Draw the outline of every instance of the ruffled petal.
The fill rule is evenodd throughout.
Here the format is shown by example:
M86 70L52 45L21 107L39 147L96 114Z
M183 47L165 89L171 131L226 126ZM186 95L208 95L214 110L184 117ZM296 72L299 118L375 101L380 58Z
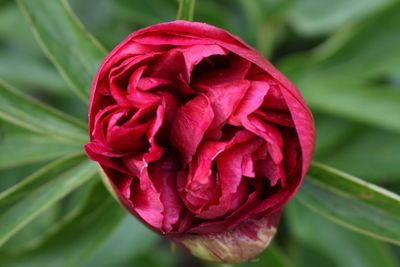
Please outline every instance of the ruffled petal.
M152 66L148 71L147 75L164 79L171 81L177 81L178 74L181 74L185 81L190 82L190 76L194 66L200 62L204 58L214 55L223 55L227 53L227 51L216 45L194 45L192 46L179 47L169 51L161 56Z
M249 131L263 138L267 143L268 147L268 151L271 156L272 160L278 165L283 159L282 149L283 145L283 140L281 135L278 129L273 125L269 123L263 121L253 115L248 117L242 118L242 123L245 128Z
M177 165L171 158L163 158L149 166L149 175L154 184L156 189L160 194L160 199L163 206L163 215L162 228L164 232L169 232L173 229L173 225L177 223L180 216L182 205L176 190L176 178L178 170Z
M214 117L213 111L208 98L203 95L198 95L180 107L177 112L175 120L174 120L171 132L171 141L173 145L180 153L184 162L189 163L196 151L196 150L202 139L205 132L211 124Z
M131 197L130 199L135 210L140 217L150 225L157 229L161 229L163 222L163 217L164 207L162 203L160 197L160 193L156 189L148 174L148 168L143 168L141 172L139 177L133 179L131 186Z
M199 76L198 76L192 87L203 92L207 95L210 100L214 113L214 120L210 126L210 130L216 129L222 126L222 125L231 115L242 99L250 85L250 82L244 79L249 69L250 65L249 63L236 57L230 57L229 67L227 68L216 69L211 71L206 71Z
M282 164L276 164L272 161L270 157L267 158L262 160L257 161L255 164L255 169L258 177L265 177L270 180L270 184L272 187L276 185L278 181L282 181L281 182L282 187L285 187L286 182L285 178L286 178L284 169Z
M241 119L247 116L259 108L262 104L265 96L268 92L269 88L269 84L264 81L253 81L250 86L240 103L235 110L230 118L229 117L228 123L238 126L242 125Z

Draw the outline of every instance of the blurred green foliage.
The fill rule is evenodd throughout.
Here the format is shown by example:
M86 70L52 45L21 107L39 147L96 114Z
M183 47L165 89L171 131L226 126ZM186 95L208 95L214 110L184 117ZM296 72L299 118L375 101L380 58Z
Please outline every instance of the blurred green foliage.
M299 87L314 113L317 129L316 160L347 172L400 194L400 2L394 0L200 0L196 2L195 20L209 23L225 29L241 37L261 52L275 64ZM168 242L161 239L125 213L113 200L95 176L73 192L71 187L56 193L64 197L34 219L20 218L25 227L0 247L0 266L11 266L217 266L213 264L201 262L179 249L176 253L171 252ZM394 267L399 265L400 252L399 248L341 227L310 211L295 199L288 205L276 241L254 262L244 263L237 266L285 266ZM86 120L86 105L77 99L64 80L39 47L32 34L29 25L14 1L2 0L0 4L0 78L28 94L77 118ZM109 51L130 33L142 27L175 19L178 6L178 0L69 0L72 8L84 25ZM36 132L28 132L22 128L27 124L16 126L0 119L0 191L7 190L50 161L82 150L79 145L54 140L37 134L44 131L50 134L61 129L46 128L46 122L57 121L66 127L72 127L56 114L47 121L43 120ZM72 40L55 30L50 38L61 43ZM98 58L103 52L90 46L84 56ZM78 91L87 85L84 81L70 81ZM6 99L2 99L0 110L12 112ZM46 203L21 203L19 207L27 209L36 204L46 207ZM55 44L53 48L60 56L71 56L63 51ZM88 40L84 38L72 41L67 48ZM21 114L20 121L28 118L36 114ZM0 216L6 216L6 208L2 208ZM40 177L33 180L33 184L40 184ZM91 66L88 76L97 66ZM23 99L9 98L14 102ZM56 15L43 9L50 16ZM72 67L71 72L80 70ZM64 176L57 176L56 182ZM67 70L63 75L71 75Z

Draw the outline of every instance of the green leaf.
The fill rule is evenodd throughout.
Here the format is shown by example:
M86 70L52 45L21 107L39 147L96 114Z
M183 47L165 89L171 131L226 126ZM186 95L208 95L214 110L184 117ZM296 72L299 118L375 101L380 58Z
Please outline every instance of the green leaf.
M299 267L321 266L328 267L339 267L340 265L335 264L334 260L333 260L319 250L312 247L302 242L298 242L292 241L290 244L291 253L294 255L292 257L296 263L294 266Z
M327 217L337 223L355 231L398 245L400 244L400 197L393 193L377 186L318 163L312 163L306 178L295 196L296 199L306 206L318 213Z
M397 1L385 9L373 16L368 17L359 24L346 27L332 36L324 43L315 49L302 54L297 54L288 57L281 61L280 69L289 70L295 74L297 80L306 78L311 80L315 79L322 80L329 79L333 80L338 79L349 79L361 81L365 83L366 79L373 82L383 76L400 73L400 51L398 48L400 45L400 37L398 33L398 28L400 24L400 18L398 15L400 11L400 2Z
M7 51L0 54L1 61L0 62L0 79L19 88L24 90L26 92L32 91L33 87L35 89L40 88L41 91L54 95L66 97L70 92L64 81L51 64L46 64L42 61L25 54L23 54L19 51L13 51L5 50Z
M332 31L345 24L349 24L367 16L374 12L387 6L395 0L382 0L378 1L372 0L365 0L361 1L357 0L339 0L331 1L309 0L303 0L301 1L295 1L288 15L288 18L292 26L303 34L310 35L317 35Z
M66 0L54 0L50 1L44 0L16 0L31 26L37 40L44 52L55 65L72 89L80 96L84 99L88 101L91 84L99 66L106 54L105 49L86 31L69 6Z
M388 185L388 183L396 183L400 174L400 157L399 153L400 149L400 134L365 126L354 121L346 120L314 112L316 131L318 135L314 157L315 160L359 177L363 177L365 180L382 185Z
M399 134L377 129L361 127L358 131L355 131L342 140L336 143L336 148L318 158L318 160L332 167L337 168L375 183L398 182L400 175L400 157L399 153L400 149L400 136ZM320 133L318 138L323 139Z
M0 80L0 118L19 126L38 133L73 142L79 144L83 144L87 142L87 132L85 124L76 119L48 106L41 103L30 97L23 94Z
M80 266L95 253L117 228L127 213L109 194L101 183L97 182L85 204L77 214L54 229L42 243L37 247L27 252L26 251L16 255L10 254L0 255L0 259L9 266ZM109 257L113 255L107 254Z
M388 245L378 240L372 238L349 230L339 226L322 217L303 206L297 201L291 201L285 208L285 220L288 224L291 237L301 242L296 247L304 247L304 245L314 250L314 255L308 255L313 258L317 255L324 255L336 264L332 266L343 267L374 267L378 266L393 267L397 266L396 258ZM324 264L306 265L304 266L327 266L325 262Z
M54 67L45 60L44 61L41 51L31 33L28 25L24 23L24 19L16 4L10 4L0 9L0 38L2 42L0 53L0 79L17 87L26 91L40 88L40 91L45 91L49 93L66 96L67 94L71 95L67 85Z
M45 161L41 162L29 164L26 164L8 168L4 169L0 169L0 192L4 191L8 189L17 184L33 173L50 163L50 161Z
M45 235L58 221L60 216L62 205L61 200L48 208L35 218L3 244L0 249L0 254L3 253L7 254L12 253L19 253L19 251L24 251L28 250L33 247L41 241L46 235ZM1 255L0 257L0 262L2 262Z
M147 267L174 267L178 266L182 261L184 255L180 254L172 254L171 250L167 248L157 250L157 257L154 256L155 250L148 250L147 252L140 255L130 260L123 265L119 266L124 266ZM192 258L192 262L195 263L201 262L200 260ZM212 267L207 265L204 267ZM88 267L90 266L85 266Z
M106 242L103 243L101 247L85 265L89 267L92 266L100 267L115 266L127 266L130 260L136 258L142 254L150 252L152 247L154 247L159 239L160 239L158 235L147 228L139 221L130 215L124 217L123 221L118 226L109 237ZM110 253L114 257L109 257Z
M400 37L398 33L400 4L397 3L373 16L366 18L364 22L347 28L332 37L320 48L309 53L299 54L282 61L280 67L302 91L303 95L313 110L326 112L332 115L359 121L374 126L400 132L400 92L397 88L390 85L390 76L400 71Z
M88 159L82 154L78 154L63 158L43 168L13 187L0 194L0 210L2 210L0 217L0 244L4 243L8 239L19 230L38 215L64 196L75 189L94 176L97 170L96 164Z
M314 153L314 158L318 159L322 158L326 155L329 155L339 149L341 149L343 144L349 144L348 140L353 141L352 137L356 135L360 132L360 128L364 129L365 127L352 121L327 115L319 112L314 112L313 114L315 122L316 132L318 133L318 137L316 140L316 147ZM342 129L339 131L336 129Z
M8 168L28 164L50 160L64 155L82 151L82 147L79 145L63 142L46 136L46 137L29 132L7 125L0 124L0 169Z
M122 21L131 26L125 29L127 35L132 29L132 25L138 28L171 20L173 20L176 15L176 7L178 1L174 0L170 1L142 1L120 0L110 1L112 11L114 9L114 15L118 17L118 21Z
M2 40L2 45L1 50L8 49L16 51L21 51L25 54L31 56L29 57L35 56L40 52L40 48L36 44L35 40L31 33L29 26L25 23L23 23L24 19L17 5L12 1L8 0L9 4L8 2L5 6L0 6L0 37Z
M399 73L400 67L400 51L398 48L400 45L400 36L398 33L398 28L400 24L400 18L398 15L400 11L400 2L396 1L394 3L381 12L367 18L358 25L346 28L334 35L322 46L317 50L314 58L317 64L314 69L322 75L329 77L329 75L355 77L359 78L368 77L379 77L386 74L395 72Z
M81 211L83 207L86 203L93 189L94 185L98 183L98 180L94 178L85 183L78 188L67 195L62 199L52 205L31 221L24 227L9 239L0 249L0 253L16 255L25 253L40 246L48 237L52 233L59 230L59 228ZM2 260L0 255L0 257L0 263Z
M334 79L325 77L303 80L297 83L304 97L311 108L318 111L322 111L330 114L358 121L382 128L388 129L393 131L400 132L400 91L386 86L369 85L359 81Z

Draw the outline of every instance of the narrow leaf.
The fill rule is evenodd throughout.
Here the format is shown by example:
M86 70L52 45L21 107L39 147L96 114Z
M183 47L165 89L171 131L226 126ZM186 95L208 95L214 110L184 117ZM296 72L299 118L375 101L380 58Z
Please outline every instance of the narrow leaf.
M10 49L0 53L0 79L21 89L21 90L26 88L26 91L39 88L43 91L52 95L63 96L67 96L70 92L64 81L53 66L49 64L46 64L41 60L25 55L21 55L20 51L15 52Z
M9 266L64 266L80 266L92 256L114 232L121 223L122 219L126 217L126 212L109 194L101 183L98 180L97 183L91 191L85 204L77 214L53 230L41 244L34 249L16 254L1 255L0 258L5 265ZM114 255L107 252L108 258Z
M20 183L6 191L0 194L0 209L2 212L0 216L0 245L3 243L20 229L46 209L61 198L78 187L92 177L93 177L97 170L95 163L89 160L82 154L77 154L59 160L43 168L24 180Z
M319 35L325 33L329 33L343 25L349 24L366 17L371 14L385 7L386 7L395 0L386 0L376 1L372 0L356 1L330 1L309 0L305 1L296 1L292 4L288 18L292 26L303 34L308 35Z
M59 140L46 136L39 135L31 132L27 132L26 130L9 125L0 123L0 169L8 168L28 164L46 161L65 155L82 151L82 146L67 142L63 142Z
M135 258L142 256L144 254L152 254L152 248L157 245L157 243L160 239L158 235L150 230L138 220L132 216L127 215L109 237L96 252L90 260L84 264L87 267L94 266L98 267L117 266L123 266L125 263L130 262ZM110 253L114 257L109 257ZM131 263L133 267L135 264Z
M67 82L74 91L76 93L84 99L88 101L91 82L101 62L106 54L105 50L84 28L71 9L66 0L16 0L31 26L35 36L39 44L45 53L58 69Z
M61 139L71 141L75 143L82 144L87 141L87 132L85 124L55 109L41 103L30 97L23 94L14 88L8 85L0 80L0 118L19 126L35 132Z
M389 182L398 183L400 175L400 153L400 134L373 128L363 128L355 132L346 139L336 143L336 148L325 154L317 160L328 165L359 177L374 183L387 183ZM322 139L321 135L318 137Z
M398 29L400 22L400 16L398 16L400 9L400 1L389 0L392 4L380 12L372 16L366 18L357 25L351 26L335 34L317 51L315 59L318 64L315 69L319 71L325 76L328 77L335 74L353 77L380 77L385 74L398 72L400 69L400 51L398 48L400 45L400 36L398 33ZM370 1L373 3L378 3L378 1ZM379 1L380 4L385 1Z
M285 213L291 236L298 240L303 244L313 249L316 255L322 254L333 260L335 264L330 266L374 267L378 266L393 267L398 266L395 255L388 245L380 241L364 235L351 231L340 226L313 212L296 201L291 201L285 208ZM311 266L325 266L329 264L316 264Z
M327 217L337 223L355 231L389 242L400 245L400 197L393 193L377 186L318 163L313 163L310 168L306 178L295 197L298 200L303 204L316 212Z
M383 86L369 85L359 81L334 79L323 76L319 78L303 80L297 83L310 107L315 110L319 110L334 115L366 123L370 125L388 129L393 131L400 132L400 91L396 90L387 86Z
M17 255L24 254L31 250L36 248L46 240L49 238L47 237L56 231L63 225L81 211L93 189L94 185L98 183L98 179L94 178L86 182L78 188L64 197L64 198L52 205L31 221L7 241L0 249L0 262L2 262L2 258L1 254L8 255Z

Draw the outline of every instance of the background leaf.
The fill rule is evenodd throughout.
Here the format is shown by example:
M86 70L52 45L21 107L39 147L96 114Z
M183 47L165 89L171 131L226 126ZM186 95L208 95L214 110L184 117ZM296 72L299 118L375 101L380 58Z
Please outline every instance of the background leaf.
M73 13L68 4L65 0L56 0L52 1L40 0L17 0L32 28L39 43L46 54L55 65L72 89L80 96L88 101L91 82L101 62L106 55L106 51L101 46L83 27Z
M0 208L3 212L0 216L0 223L2 226L0 230L0 244L3 243L31 220L37 216L47 208L67 194L84 183L84 182L93 177L96 172L96 164L81 154L77 154L57 161L43 168L17 185L0 194Z
M50 160L64 155L82 151L82 146L61 141L47 136L45 138L44 136L24 131L21 128L13 126L4 122L0 123L0 169L6 168Z
M323 34L331 31L346 23L354 22L374 12L387 6L394 1L392 0L381 0L383 1L365 0L361 1L355 0L342 0L330 1L308 0L303 0L301 1L296 1L291 10L289 19L294 27L302 33L310 35Z
M306 178L295 196L298 201L314 211L331 219L336 222L353 230L396 244L400 244L400 197L397 195L384 189L333 169L317 163L313 163L310 168Z
M316 253L321 253L331 260L336 266L349 267L347 266L358 267L371 267L380 266L393 267L397 266L396 259L387 244L384 244L372 238L351 231L335 224L322 217L303 206L296 200L290 202L285 209L285 215L289 224L289 229L298 241L313 249ZM319 266L326 266L325 262ZM312 254L310 257L314 257Z
M48 235L56 231L69 220L82 210L82 208L91 196L90 194L95 184L98 183L98 179L90 179L81 186L68 194L59 201L54 203L31 221L14 235L5 243L0 247L0 254L6 254L19 255L36 248L48 238Z
M26 55L21 55L20 51L12 51L0 55L1 60L0 63L0 79L17 87L22 88L27 87L31 89L33 88L42 88L46 92L65 97L68 96L67 86L54 68L50 65L37 59L27 58ZM32 90L24 90L28 92Z
M119 266L128 265L133 260L142 254L147 252L153 248L161 238L158 235L151 231L135 218L129 214L126 214L121 222L106 241L101 246L87 263L85 266Z
M307 101L311 108L315 110L365 123L374 126L400 132L400 91L384 86L373 86L355 81L344 81L321 77L321 79L315 79L308 81L301 81L297 84L302 90L303 95Z
M7 266L73 266L86 260L94 253L121 222L122 219L126 216L126 212L119 205L108 193L98 179L94 188L90 193L90 197L85 204L77 214L54 229L42 243L34 250L29 253L22 253L13 257L0 256L3 262L7 262Z
M9 122L35 132L74 142L79 144L86 143L87 139L87 135L86 126L81 122L59 111L41 103L23 94L0 80L0 118L1 118Z
M398 72L400 68L400 51L397 49L400 44L400 36L397 34L400 21L398 14L400 10L400 2L396 1L389 1L393 3L385 9L378 12L372 16L364 19L357 25L347 27L333 35L324 45L322 45L314 56L316 67L312 72L319 72L325 76L330 75L338 77L342 75L355 78L372 78L389 73ZM371 37L372 31L375 34Z
M340 119L329 116L322 116L320 115L316 117L316 125L318 134L317 145L317 149L315 155L315 159L325 164L362 178L368 181L382 185L389 186L393 183L397 182L400 175L400 169L398 166L400 159L400 139L398 134L390 131L369 127L362 124L358 124L353 121Z

